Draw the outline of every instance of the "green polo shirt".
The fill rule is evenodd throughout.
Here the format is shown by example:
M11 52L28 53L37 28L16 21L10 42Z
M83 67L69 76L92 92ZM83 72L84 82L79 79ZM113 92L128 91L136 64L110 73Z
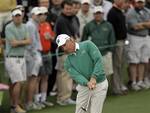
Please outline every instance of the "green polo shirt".
M77 53L73 54L68 55L68 56L64 64L65 69L69 72L69 74L78 84L86 86L91 77L94 76L96 79L97 83L99 83L105 80L106 79L103 65L102 56L95 44L90 41L85 41L80 43L79 44L79 49L75 52Z
M97 21L93 20L90 22L84 27L82 39L83 41L86 40L91 40L99 49L103 57L108 51L112 51L113 50L113 46L115 43L115 38L114 31L112 25L108 22L104 20L100 23L99 24L95 22Z
M6 26L5 35L6 33L6 55L9 56L24 56L24 51L26 47L27 46L23 46L13 47L11 46L10 41L14 39L19 40L23 40L27 38L29 38L29 34L25 25L23 24L19 25L21 26L17 26L13 23L15 22L12 22Z

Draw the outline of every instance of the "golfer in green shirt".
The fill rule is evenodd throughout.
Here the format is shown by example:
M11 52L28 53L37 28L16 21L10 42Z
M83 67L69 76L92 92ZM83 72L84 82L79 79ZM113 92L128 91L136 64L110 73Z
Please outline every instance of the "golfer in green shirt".
M59 48L60 46L68 56L65 62L64 66L65 68L73 79L78 83L77 90L78 92L76 104L76 112L74 113L81 113L85 112L90 113L101 113L102 111L103 104L106 97L108 87L108 83L106 78L104 70L102 57L101 54L95 44L90 41L84 41L80 43L76 43L73 38L65 34L60 34L62 35L57 36L56 42Z

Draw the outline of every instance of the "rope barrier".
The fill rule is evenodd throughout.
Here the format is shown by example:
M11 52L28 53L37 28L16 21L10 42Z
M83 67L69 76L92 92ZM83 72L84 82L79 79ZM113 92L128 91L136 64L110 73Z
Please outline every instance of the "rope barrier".
M112 48L116 47L125 46L125 44L111 44L113 45L108 45L100 47L97 48L101 49ZM63 52L59 53L52 54L49 56L54 56L63 55L65 53ZM3 64L4 62L5 61L0 61L0 64ZM43 57L44 57L44 56L43 55ZM2 60L3 60L3 59L2 58Z

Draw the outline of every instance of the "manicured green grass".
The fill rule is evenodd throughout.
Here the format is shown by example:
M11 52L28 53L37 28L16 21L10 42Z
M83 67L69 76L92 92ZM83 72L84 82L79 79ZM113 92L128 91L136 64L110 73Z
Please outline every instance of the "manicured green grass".
M150 96L150 90L148 91L134 92L130 92L128 95L124 96L108 96L104 105L103 113L150 113L150 100L149 102ZM74 113L75 107L76 106L70 106L62 107L57 105L53 108L48 108L44 110L40 111L36 112L38 111L28 112L31 113Z
M128 95L124 96L113 96L111 95L107 96L107 97L106 101L104 105L103 113L150 113L150 90L144 90L146 91L134 92L130 91ZM40 111L31 111L27 113L74 113L75 109L75 107L74 105L64 106L60 106L55 103L56 102L56 98L54 97L49 97L49 100L53 101L55 104L55 106L53 107L46 108ZM10 108L9 104L10 100L8 95L8 91L5 91L3 97L2 106L0 108L0 113L9 113ZM8 80L3 76L4 74L4 69L3 65L0 65L0 80L1 80L7 83Z
M104 112L102 113L150 113L150 100L149 102L150 94L150 90L146 91L134 92L130 92L128 95L124 96L112 96L108 97L104 106Z
M135 92L129 92L129 94L125 96L108 96L104 105L103 113L150 113L150 100L149 102L150 96L150 90L145 91ZM74 113L75 107L74 105L64 106L60 106L56 104L54 105L56 106L52 107L46 108L42 110L38 111L31 111L27 113ZM5 98L5 102L4 100L0 113L9 113L8 110L9 112L8 102L9 102L8 98ZM51 101L55 102L55 97L50 97L49 100L53 100Z

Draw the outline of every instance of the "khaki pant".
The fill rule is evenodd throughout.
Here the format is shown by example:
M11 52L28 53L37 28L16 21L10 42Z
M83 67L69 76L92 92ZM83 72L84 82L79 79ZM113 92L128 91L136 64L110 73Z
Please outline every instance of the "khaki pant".
M103 106L106 96L108 88L108 81L106 80L101 83L97 84L95 89L91 91L87 88L89 87L83 86L78 85L77 88L78 91L76 105L76 111L75 113L102 113L102 110ZM89 93L91 95L91 99L89 103L88 110L87 112L86 112L82 109L81 108L87 104L87 101L89 97Z
M113 54L113 65L114 73L112 77L112 84L113 92L116 93L121 93L121 87L124 86L123 81L123 72L122 71L124 59L124 48L123 44L124 46L124 41L119 41L118 40L117 45L120 45L115 48L115 52Z
M65 70L63 65L66 58L66 55L62 55L64 56L59 56L57 59L56 70L57 68L57 76L56 80L58 92L57 97L57 101L63 101L71 97L72 93L73 82L69 75L68 74L66 70Z
M106 76L108 76L112 74L113 74L113 70L112 61L112 54L113 53L109 52L104 56L103 55L104 67L104 68Z

